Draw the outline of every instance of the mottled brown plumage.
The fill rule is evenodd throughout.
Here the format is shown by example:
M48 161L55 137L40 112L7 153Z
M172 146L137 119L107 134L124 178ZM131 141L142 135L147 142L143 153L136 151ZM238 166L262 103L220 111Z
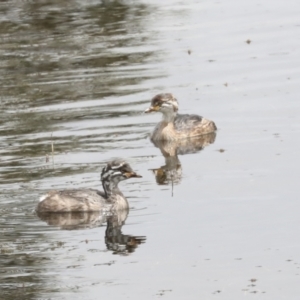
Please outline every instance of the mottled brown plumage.
M164 94L159 94L154 97L151 101L151 106L145 110L145 113L154 112L158 111L162 113L163 117L162 121L157 124L151 136L151 140L156 141L161 140L165 140L170 141L177 140L194 137L214 132L218 129L213 121L212 121L197 115L187 115L177 114L178 110L178 103L175 97L169 93Z
M122 160L113 160L104 167L101 174L101 179L104 191L104 192L93 189L73 189L57 191L57 190L50 191L45 195L42 196L35 210L40 213L47 212L80 212L103 211L127 210L129 207L127 200L117 186L119 182L133 177L141 177L132 170L128 163Z

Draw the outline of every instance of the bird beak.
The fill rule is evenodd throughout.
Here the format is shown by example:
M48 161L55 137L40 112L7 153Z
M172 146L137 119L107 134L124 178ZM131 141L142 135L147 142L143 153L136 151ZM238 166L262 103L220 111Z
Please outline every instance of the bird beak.
M150 107L143 112L146 113L155 112L159 110L159 106L152 106Z
M132 177L137 178L141 178L142 176L137 174L134 172L127 172L123 174L128 178L134 178Z

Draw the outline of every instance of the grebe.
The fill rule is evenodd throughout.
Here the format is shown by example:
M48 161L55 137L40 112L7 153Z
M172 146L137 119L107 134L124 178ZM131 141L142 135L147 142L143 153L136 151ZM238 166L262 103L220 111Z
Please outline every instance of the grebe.
M119 182L127 179L135 177L137 178L142 177L133 171L129 164L122 160L118 159L107 163L107 164L103 169L101 175L101 179L104 192L93 189L72 189L59 191L55 190L50 191L41 197L36 209L37 213L50 212L83 212L100 211L104 210L108 211L123 210L129 210L129 203L117 186Z
M193 115L183 114L185 115L177 114L178 110L178 103L176 98L170 93L166 93L162 94L159 94L152 98L151 102L151 106L145 110L145 113L156 112L161 112L163 115L162 121L157 124L151 136L151 141L157 141L161 140L172 141L181 139L194 137L214 132L217 128L214 122L200 116L192 114Z

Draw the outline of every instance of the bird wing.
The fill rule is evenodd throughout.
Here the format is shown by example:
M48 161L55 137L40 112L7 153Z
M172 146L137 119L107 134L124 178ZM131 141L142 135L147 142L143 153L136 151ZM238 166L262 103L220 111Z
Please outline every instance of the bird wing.
M187 130L193 128L199 124L200 124L203 119L204 118L198 115L188 114L178 114L175 118L174 122L175 128L175 129L179 131L183 130Z

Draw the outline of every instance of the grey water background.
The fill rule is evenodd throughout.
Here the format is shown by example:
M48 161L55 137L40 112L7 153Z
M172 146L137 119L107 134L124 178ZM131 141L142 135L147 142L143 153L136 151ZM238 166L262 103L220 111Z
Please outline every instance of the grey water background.
M300 21L299 17L300 5L298 1L148 1L46 1L1 1L0 6L0 188L0 299L216 299L299 299L300 288L299 147ZM129 200L131 209L122 231L127 234L147 237L130 255L117 255L107 248L105 242L105 226L66 231L58 226L50 226L35 215L34 208L40 196L48 190L78 187L100 188L99 175L104 162L115 157L124 157L143 178L122 183L120 187ZM215 121L219 129L214 143L196 153L179 156L182 178L173 184L158 185L152 170L165 164L165 157L148 139L149 133L162 116L141 114L149 104L151 97L160 92L172 92L179 100L180 112L200 114ZM50 154L54 144L54 157Z

